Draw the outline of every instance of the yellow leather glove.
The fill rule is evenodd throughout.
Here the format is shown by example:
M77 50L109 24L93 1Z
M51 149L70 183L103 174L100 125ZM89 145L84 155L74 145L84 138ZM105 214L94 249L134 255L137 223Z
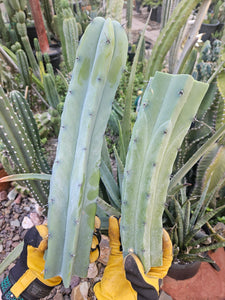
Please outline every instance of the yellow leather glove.
M172 244L168 234L164 229L163 234L163 266L151 268L148 274L144 273L143 265L135 254L130 254L123 259L123 257L120 240L119 221L116 217L109 217L109 235L111 251L110 256L101 281L94 286L94 291L98 300L135 300L139 299L146 300L153 300L158 299L159 289L159 280L166 276L167 273L172 261Z
M19 259L14 267L10 270L9 275L5 278L1 284L2 296L2 300L14 299L25 300L30 300L43 298L48 295L53 287L61 283L62 279L58 276L48 279L44 279L44 265L45 267L44 253L47 248L48 238L48 229L46 225L41 225L30 228L24 238L24 246ZM101 237L99 229L100 227L100 220L97 216L95 219L95 231L94 231L90 257L90 262L96 261L99 256L100 252L99 244Z

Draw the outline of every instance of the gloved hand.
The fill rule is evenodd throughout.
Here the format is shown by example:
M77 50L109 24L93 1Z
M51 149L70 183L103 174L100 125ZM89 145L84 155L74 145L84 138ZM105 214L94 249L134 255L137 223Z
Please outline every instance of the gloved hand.
M135 300L139 299L146 300L153 300L158 299L159 289L159 280L166 276L167 273L172 261L172 244L168 234L164 229L163 234L163 265L159 267L155 267L151 268L148 274L145 274L142 263L135 254L130 254L123 259L123 257L120 240L119 221L116 217L109 217L109 234L111 253L110 252L109 260L105 269L102 280L94 286L94 291L98 300L113 300L111 299L120 300Z
M49 294L53 287L61 283L62 279L58 276L48 279L44 279L44 268L45 262L44 257L44 253L47 248L48 238L48 229L46 225L37 225L39 226L32 227L26 234L24 238L24 246L21 255L15 266L9 271L9 276L6 277L1 284L2 300L14 299L25 300L30 300L39 299L45 297ZM100 251L99 244L101 237L99 230L100 226L100 220L97 216L95 219L95 233L94 231L90 257L90 262L94 262L99 256Z

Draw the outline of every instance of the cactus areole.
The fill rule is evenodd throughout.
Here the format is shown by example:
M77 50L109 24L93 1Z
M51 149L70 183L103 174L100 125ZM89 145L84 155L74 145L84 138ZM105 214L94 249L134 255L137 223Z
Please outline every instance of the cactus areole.
M48 225L49 231L48 248L46 256L45 277L49 278L53 276L60 275L65 286L69 286L72 274L82 277L87 277L96 209L96 200L98 195L99 177L99 167L104 133L110 115L112 103L123 71L126 63L128 45L126 33L118 22L97 17L90 23L81 39L76 55L76 59L63 111L58 141L58 146L51 179L48 206Z
M208 84L196 81L189 75L173 75L157 72L154 77L149 83L143 96L141 108L134 126L126 160L122 190L121 222L120 226L122 247L124 256L133 251L141 260L147 273L152 266L158 266L162 264L162 216L173 165L178 150L188 130L202 100L208 88Z

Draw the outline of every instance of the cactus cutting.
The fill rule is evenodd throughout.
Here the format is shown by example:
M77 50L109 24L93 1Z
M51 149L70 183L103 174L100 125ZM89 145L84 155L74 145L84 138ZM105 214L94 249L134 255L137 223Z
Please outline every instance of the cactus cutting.
M158 266L162 264L162 215L173 164L178 150L184 137L188 130L200 104L208 88L208 84L195 81L190 75L173 75L157 72L155 76L150 82L144 94L141 108L139 112L137 120L134 126L132 135L126 160L122 190L122 205L121 209L122 215L120 228L123 251L125 256L129 253L134 252L141 260L144 266L146 272L148 272L152 266Z
M71 80L62 115L58 146L50 184L48 219L49 234L48 249L46 258L45 273L46 279L59 274L63 278L64 286L69 286L70 280L73 273L84 278L87 274L96 208L96 199L98 195L99 175L99 167L104 133L110 113L116 90L126 62L128 44L126 34L123 28L118 22L97 17L90 23L81 39L76 55L76 59Z

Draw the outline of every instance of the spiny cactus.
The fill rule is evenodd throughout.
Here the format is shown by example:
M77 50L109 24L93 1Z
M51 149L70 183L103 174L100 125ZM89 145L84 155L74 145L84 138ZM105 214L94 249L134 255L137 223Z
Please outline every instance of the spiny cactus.
M212 45L211 45L210 41L206 41L203 46L201 51L199 60L197 66L196 64L197 77L194 73L194 77L198 80L203 81L207 81L210 77L214 71L217 65L217 61L218 61L220 51L221 43L219 40L215 40Z
M120 229L122 246L124 255L133 252L138 255L144 266L145 272L149 271L150 267L161 265L162 261L161 253L162 249L162 216L170 178L177 151L206 92L208 88L208 84L195 81L190 75L172 75L157 72L153 79L150 82L144 93L140 110L134 126L126 160L122 190L121 222Z
M22 49L18 49L16 52L17 63L19 68L20 74L23 80L24 84L30 86L31 82L31 78L30 74L29 65L26 54Z
M64 33L66 52L67 64L69 68L70 72L73 68L76 56L76 52L78 45L78 29L76 20L72 13L71 9L64 9L63 12L64 17L63 24L63 35Z
M30 44L29 39L27 35L27 32L25 20L25 13L22 11L20 10L16 12L17 22L16 27L21 39L24 49L25 50L31 67L32 67L33 71L37 77L39 75L39 71L37 62L34 55Z
M49 169L42 153L37 127L30 109L26 101L20 93L16 91L11 92L10 101L1 87L0 89L0 137L8 153L9 153L12 164L8 163L7 171L9 174L14 173L49 173ZM33 181L26 181L24 184L28 187L31 193L42 206L47 204L48 190L49 184L45 182Z
M51 74L44 74L43 79L44 88L47 102L48 102L50 106L56 109L58 104L59 104L59 96L57 92L56 85L54 79Z
M103 138L104 133L110 113L112 104L126 60L128 43L125 31L118 22L97 17L90 24L83 35L78 48L71 81L66 99L62 116L59 137L59 141L50 184L48 219L49 236L44 277L48 278L60 274L65 286L69 286L71 277L74 274L84 278L87 274L96 208L96 200L98 196L99 176L99 168Z

